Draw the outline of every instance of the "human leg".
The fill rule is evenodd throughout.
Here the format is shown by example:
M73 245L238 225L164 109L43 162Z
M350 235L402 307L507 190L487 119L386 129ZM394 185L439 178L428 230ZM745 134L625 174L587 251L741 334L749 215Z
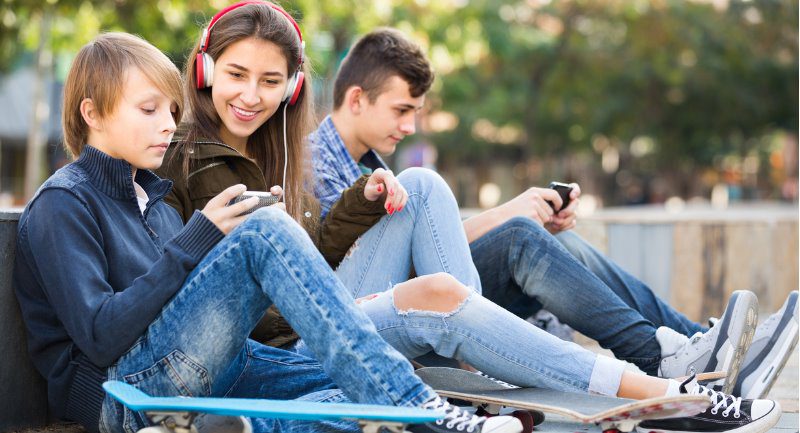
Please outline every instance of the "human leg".
M708 330L699 324L690 320L663 301L644 283L623 269L601 253L573 231L558 233L555 237L575 258L585 266L621 299L628 305L636 310L656 327L665 326L688 336Z
M705 395L713 406L697 416L671 420L666 424L655 423L653 427L671 428L683 426L684 431L753 431L774 425L780 415L780 406L769 400L748 401L703 388L692 379L682 382L625 371L619 361L588 353L577 345L559 340L500 308L468 289L445 273L414 278L361 304L375 322L382 336L408 356L415 356L430 350L465 361L500 379L523 386L537 386L569 391L587 391L635 399L643 399L682 394Z
M370 300L364 302L360 305L377 327L381 336L407 357L413 358L433 351L442 356L453 358L467 363L494 377L522 386L534 386L573 392L593 392L615 396L624 367L621 362L603 357L599 357L575 344L562 341L503 309L465 287L447 274L436 274L416 278L400 284Z
M337 268L336 273L355 298L385 290L393 284L407 280L413 267L417 275L447 272L466 285L480 291L480 278L470 258L469 248L460 218L457 204L448 186L440 176L431 170L412 168L399 173L398 178L408 192L409 197L404 210L383 217L379 222L358 239L347 256Z
M603 347L611 350L617 358L631 362L649 374L656 374L661 354L660 347L655 337L656 327L637 311L629 306L596 276L580 263L543 228L528 218L514 218L474 241L470 245L474 262L482 279L484 296L504 308L529 314L533 308L525 310L525 306L537 305L542 306L572 328L598 341Z
M126 380L155 395L219 396L228 394L241 372L230 365L247 358L242 353L249 333L273 300L294 329L302 335L327 374L343 386L345 393L355 402L417 406L433 397L433 392L415 377L408 362L376 335L374 327L352 301L306 235L285 213L276 209L259 210L229 235L207 255L188 277L183 287L164 308L137 343L109 369L109 378ZM106 398L103 411L108 431L118 431L130 417L111 398Z

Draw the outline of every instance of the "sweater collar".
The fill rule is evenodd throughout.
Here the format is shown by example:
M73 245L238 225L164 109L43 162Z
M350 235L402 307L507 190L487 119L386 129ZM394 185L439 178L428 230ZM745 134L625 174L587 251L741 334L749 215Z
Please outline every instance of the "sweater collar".
M112 198L117 199L136 198L136 194L133 186L132 167L127 161L113 158L105 153L89 145L85 145L83 150L75 164L84 170L92 184L101 191ZM171 190L172 182L168 180L163 180L147 169L137 169L136 182L146 191L151 203L163 197Z

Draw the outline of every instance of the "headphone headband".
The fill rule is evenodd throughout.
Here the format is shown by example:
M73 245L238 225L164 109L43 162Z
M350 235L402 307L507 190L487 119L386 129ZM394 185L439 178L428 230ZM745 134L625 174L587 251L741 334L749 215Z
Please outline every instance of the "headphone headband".
M218 20L220 19L227 13L238 8L252 4L265 4L286 17L295 29L299 37L301 50L300 54L300 58L298 62L298 69L301 67L304 61L304 49L305 45L300 28L296 21L281 7L269 1L249 0L232 4L221 10L216 14L212 18L208 25L204 30L200 42L199 53L205 53L208 47L208 42L210 37L211 31Z

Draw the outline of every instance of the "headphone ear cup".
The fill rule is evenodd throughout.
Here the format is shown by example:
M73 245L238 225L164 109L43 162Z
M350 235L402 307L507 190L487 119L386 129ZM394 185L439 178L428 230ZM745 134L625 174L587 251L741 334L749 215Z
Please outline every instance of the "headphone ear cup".
M293 82L293 89L290 98L288 102L289 105L294 105L299 98L302 87L304 83L304 72L298 72L295 74L295 78Z
M293 74L287 82L287 85L283 95L282 96L281 102L287 102L293 94L297 80L297 74Z
M205 82L204 78L205 72L203 56L205 54L201 52L196 55L195 67L196 83L196 88L201 89L205 88Z
M196 61L196 78L197 80L196 85L198 89L210 88L213 83L214 66L214 62L211 56L204 52L197 54Z
M204 53L204 58L205 64L204 75L205 87L211 87L213 83L215 63L212 57L206 53Z

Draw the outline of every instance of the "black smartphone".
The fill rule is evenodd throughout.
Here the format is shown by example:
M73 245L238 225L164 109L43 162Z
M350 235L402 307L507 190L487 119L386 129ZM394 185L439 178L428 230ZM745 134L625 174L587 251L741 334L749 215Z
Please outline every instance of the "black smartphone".
M571 200L570 194L573 188L569 185L565 183L552 181L549 185L549 188L553 189L558 193L562 200L562 205L560 209L556 210L553 203L549 200L548 203L553 210L557 212L567 207Z
M249 214L262 207L273 205L278 202L279 197L275 196L268 192L254 191L245 191L245 192L229 201L228 206L229 206L247 199L251 197L258 197L258 202L255 206L241 214L242 215Z

